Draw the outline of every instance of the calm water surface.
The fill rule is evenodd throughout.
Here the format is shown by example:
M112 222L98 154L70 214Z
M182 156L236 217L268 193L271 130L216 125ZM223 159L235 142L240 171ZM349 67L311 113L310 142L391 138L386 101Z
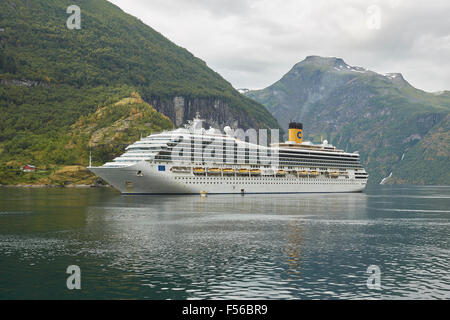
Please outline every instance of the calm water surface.
M0 299L289 299L437 299L450 298L450 187L372 186L363 194L237 195L211 195L206 198L195 196L123 196L111 189L20 189L0 188ZM66 285L68 265L78 265L81 269L81 290L68 290ZM368 265L378 265L381 271L381 290L371 290L366 286Z

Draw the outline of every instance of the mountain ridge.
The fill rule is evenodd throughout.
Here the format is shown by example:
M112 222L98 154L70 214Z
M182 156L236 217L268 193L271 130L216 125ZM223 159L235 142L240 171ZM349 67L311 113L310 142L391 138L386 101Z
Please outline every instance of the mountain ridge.
M371 175L369 179L369 183L378 183L392 172L392 176L386 183L415 183L430 184L441 183L450 184L449 178L440 178L430 172L440 170L437 166L438 161L432 161L433 156L425 160L430 171L428 173L421 164L419 172L411 176L403 174L397 178L396 172L401 173L403 164L401 158L408 159L413 153L414 148L434 127L437 133L434 138L447 141L444 132L436 129L441 126L445 129L445 120L450 111L450 97L445 92L441 94L430 93L413 87L400 73L379 74L362 67L350 66L342 58L310 56L297 63L278 81L264 89L245 92L247 96L263 104L277 119L282 127L287 128L288 121L295 120L304 123L305 137L319 143L320 137L325 137L334 144L348 151L359 150L363 161ZM450 155L445 148L445 144L439 143L439 152L435 151L439 159L443 161L450 159ZM419 159L412 159L409 163L418 168ZM416 158L420 155L415 153Z

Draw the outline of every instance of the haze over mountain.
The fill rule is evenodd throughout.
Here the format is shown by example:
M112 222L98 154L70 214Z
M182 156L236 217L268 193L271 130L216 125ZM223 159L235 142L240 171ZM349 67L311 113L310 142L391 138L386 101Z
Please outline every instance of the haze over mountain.
M305 137L317 142L326 138L332 143L348 151L359 151L370 175L370 182L379 183L392 172L392 177L384 181L388 183L450 184L450 169L448 165L450 158L448 146L450 142L450 92L429 93L416 89L407 82L400 73L379 74L361 67L348 66L341 58L327 58L315 56L309 56L304 60L298 63L278 81L265 89L246 92L245 95L265 105L285 130L290 120L303 121Z

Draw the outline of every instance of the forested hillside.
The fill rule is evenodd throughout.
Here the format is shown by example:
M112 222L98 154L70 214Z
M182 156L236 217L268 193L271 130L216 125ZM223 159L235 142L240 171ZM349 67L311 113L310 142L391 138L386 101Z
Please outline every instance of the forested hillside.
M65 11L74 1L56 0L1 0L0 8L0 166L15 167L29 163L39 166L81 164L81 154L50 152L55 145L60 145L72 125L80 119L96 111L99 106L112 105L135 92L158 111L164 113L178 126L198 112L206 118L206 124L218 126L229 125L245 128L278 127L277 121L262 105L238 93L231 85L199 59L186 50L172 43L159 33L136 18L123 12L120 8L104 0L80 0L75 3L81 10L81 29L68 29L66 22L70 15ZM105 158L114 156L108 153Z
M92 184L101 182L85 169L91 159L93 165L101 165L124 152L126 146L142 137L155 132L159 132L173 128L173 124L169 118L159 113L142 99L137 92L133 92L130 96L113 103L102 106L98 106L96 110L88 115L82 116L73 124L53 137L49 135L47 140L34 140L27 146L17 146L13 144L14 140L5 144L8 149L17 154L21 154L21 149L25 148L30 153L2 164L0 172L0 181L4 184L12 185L16 184L63 185L75 183L80 184ZM24 173L20 168L21 164L31 158L38 169L33 173Z

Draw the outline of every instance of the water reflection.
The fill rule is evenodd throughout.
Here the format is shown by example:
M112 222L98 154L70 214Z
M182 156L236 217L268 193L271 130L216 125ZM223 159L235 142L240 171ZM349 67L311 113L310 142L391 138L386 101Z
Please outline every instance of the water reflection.
M89 225L97 225L98 219L102 218L101 238L109 238L109 246L105 251L109 256L116 255L111 267L141 275L144 285L152 289L155 298L173 298L173 288L178 298L297 298L302 287L302 273L306 270L305 282L313 280L312 270L302 266L304 240L318 238L318 243L324 247L331 246L336 239L326 229L355 219L362 219L367 196L363 194L309 195L279 195L269 198L260 195L232 196L210 196L206 198L187 196L142 197L138 196L112 198L102 206L90 208L88 216ZM315 235L313 230L323 224L326 228ZM161 269L165 270L162 278Z
M450 246L448 237L450 188L395 188L382 186L361 194L239 195L211 195L205 198L194 196L124 196L107 189L7 191L0 193L0 251L1 257L0 298L73 298L220 299L235 298L244 299L273 298L277 299L320 298L402 298L407 297L436 298L449 297L448 255ZM80 265L83 275L83 291L69 293L65 288L65 268L71 264ZM376 292L366 289L367 265L378 264L382 271L382 291Z
M288 237L288 242L286 248L286 252L287 258L286 262L288 267L287 272L292 278L301 278L301 258L303 242L303 236L304 230L298 219L296 219L289 222L287 227Z

